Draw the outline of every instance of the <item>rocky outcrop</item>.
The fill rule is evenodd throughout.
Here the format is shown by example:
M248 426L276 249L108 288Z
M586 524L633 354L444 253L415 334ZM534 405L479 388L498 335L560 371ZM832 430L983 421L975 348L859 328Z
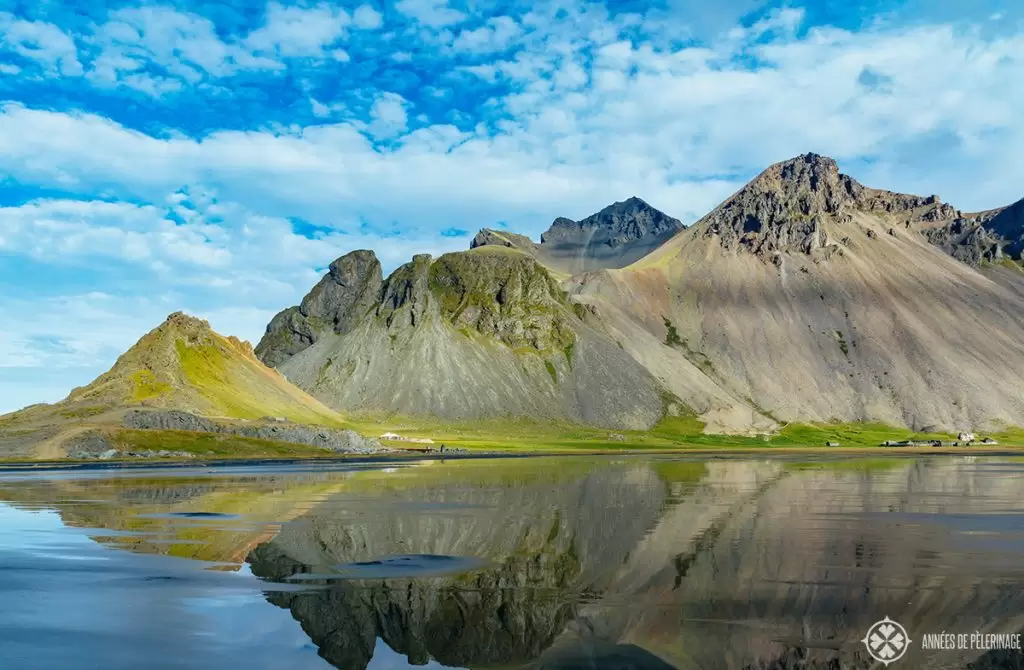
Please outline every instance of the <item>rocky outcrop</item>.
M376 305L382 282L382 273L380 263L372 251L359 250L348 253L330 264L329 271L303 299L299 306L288 308L275 316L255 350L257 356L267 365L276 366L314 343L327 332L342 334L350 331L367 311Z
M141 450L127 450L119 449L104 430L97 429L73 435L62 444L69 459L84 459L109 460L114 459L181 458L188 459L195 458L195 454L186 451L145 449Z
M661 212L637 197L632 197L622 202L617 202L590 216L578 221L563 217L556 218L547 231L542 234L540 244L535 243L525 236L483 228L472 241L471 248L491 245L515 248L534 256L545 265L559 271L572 273L605 268L620 268L633 263L661 245L685 227L680 221Z
M285 377L331 406L351 412L439 416L447 419L470 420L513 417L595 424L612 428L643 428L654 424L664 412L656 380L606 335L582 321L546 268L531 256L509 247L487 245L465 252L446 254L437 259L422 254L395 270L383 284L379 302L352 331L341 335L332 332L279 366Z
M866 187L839 171L837 163L833 159L810 153L773 165L700 221L705 236L718 238L725 249L744 249L766 259L788 252L820 257L840 253L848 238L831 239L825 231L826 223L849 224L857 213L884 216L892 222L908 226L952 219L958 215L957 211L934 196L925 197L895 193Z
M840 174L834 160L813 154L808 154L771 167L701 220L705 236L717 237L725 249L745 248L755 254L766 257L776 252L791 251L809 254L827 245L830 241L822 229L822 217L839 217L844 205L857 197L860 187L851 178Z
M431 291L440 299L440 315L458 327L467 327L494 338L512 348L527 347L540 351L561 351L573 345L575 337L569 322L572 317L564 293L540 264L526 255L515 253L494 253L470 255L457 253L441 256L429 269L429 284Z
M1024 198L1007 207L988 213L989 216L980 217L984 226L994 234L1006 241L1005 252L1015 259L1021 259L1024 248Z
M384 284L379 304L376 308L376 315L381 318L389 329L407 327L414 328L422 323L432 303L429 287L429 273L432 259L429 254L418 254L413 257L411 262L401 266L392 273Z
M366 438L351 430L275 422L269 424L257 423L225 423L208 419L185 412L175 411L131 410L125 414L123 425L128 429L189 431L232 435L242 437L307 445L339 453L371 453L385 450L376 439Z
M666 235L671 236L685 228L681 221L667 215L635 196L621 202L616 202L597 213L578 221L562 217L557 218L541 237L541 244L550 246L575 248L592 247L601 244L614 249L653 238L660 239Z
M978 266L984 263L998 262L1003 259L1006 240L990 230L978 220L960 217L948 224L940 227L927 228L922 231L928 241L960 261L973 266Z
M519 249L526 251L532 251L536 249L537 245L525 235L518 234L505 231L497 231L487 228L483 228L474 237L470 245L471 249L489 245L502 246Z

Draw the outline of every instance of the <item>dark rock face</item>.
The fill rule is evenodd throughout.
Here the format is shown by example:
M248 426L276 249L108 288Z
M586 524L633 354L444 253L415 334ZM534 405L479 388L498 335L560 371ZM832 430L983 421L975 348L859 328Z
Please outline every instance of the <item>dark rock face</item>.
M331 263L328 274L306 295L299 306L289 308L276 315L268 326L266 333L255 349L256 354L265 364L274 367L313 344L324 334L332 331L339 334L349 332L367 312L375 306L379 297L383 281L380 263L372 251L358 250L349 253Z
M768 256L776 252L793 251L809 254L827 245L829 241L822 228L821 216L839 216L842 206L856 197L862 188L850 178L840 174L834 160L813 154L808 154L792 160L774 165L702 220L706 227L705 236L719 236L723 247L729 249L742 247L758 255Z
M440 300L440 314L455 325L470 328L496 339L513 348L530 347L539 351L562 350L576 341L566 311L566 298L555 282L539 263L529 256L495 251L486 253L460 253L443 255L431 267L429 281L431 290Z
M471 243L471 249L487 246L502 246L521 250L533 256L549 267L572 273L597 269L620 268L635 262L661 245L685 227L680 221L661 212L637 197L632 197L625 201L614 203L599 212L579 221L563 217L556 218L547 231L541 235L541 243L537 244L524 235L482 228Z
M185 412L170 410L153 411L149 410L132 410L125 414L123 424L126 428L146 430L171 430L226 434L244 437L308 445L335 452L354 453L369 453L384 450L376 439L367 439L350 430L340 430L317 426L275 422L271 425L254 423L246 424L221 423Z
M929 241L962 262L976 266L984 262L997 262L1003 259L1003 246L1005 241L975 220L958 218L947 225L937 228L930 228L923 231Z
M622 267L636 261L665 242L685 227L682 222L659 211L636 196L613 204L579 222L560 216L541 237L541 247L554 258L569 266L572 271Z
M958 211L952 220L942 226L929 228L923 231L928 240L962 262L975 266L987 263L997 263L1007 258L1020 260L1024 251L1024 199L1010 206L971 215L961 215Z
M666 233L674 234L685 227L679 220L668 216L637 197L632 197L624 201L615 203L588 217L577 222L563 217L555 219L548 231L541 236L541 244L581 244L581 234L586 234L590 231L601 231L605 233L596 239L588 235L590 244L599 242L611 247L619 247L652 236L656 237Z
M1015 258L1020 258L1024 247L1024 198L1011 205L994 212L990 219L984 222L985 226L994 233L1008 242L1006 251Z
M831 158L810 153L773 165L699 222L705 225L705 236L718 236L726 249L742 248L766 258L783 251L813 255L838 253L841 246L828 239L822 226L826 219L840 223L850 222L855 211L899 217L906 226L949 220L958 216L957 211L934 195L926 197L902 194L865 187L850 177L840 173L836 162Z
M427 254L419 254L414 256L411 262L399 267L388 278L383 288L379 304L376 311L377 315L383 318L389 328L406 326L415 327L422 323L430 305L429 281L428 276L431 264L431 256Z

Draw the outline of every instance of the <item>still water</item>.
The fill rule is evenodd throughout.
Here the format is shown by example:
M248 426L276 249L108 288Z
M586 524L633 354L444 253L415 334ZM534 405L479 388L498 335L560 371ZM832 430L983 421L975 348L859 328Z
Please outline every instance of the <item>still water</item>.
M874 623L886 616L903 625L911 642L893 668L1022 668L1024 656L1016 649L922 649L927 634L1019 634L1024 628L1024 459L940 457L801 461L782 458L696 460L670 457L496 459L347 466L248 467L0 474L0 668L447 668L697 668L881 668L862 641Z

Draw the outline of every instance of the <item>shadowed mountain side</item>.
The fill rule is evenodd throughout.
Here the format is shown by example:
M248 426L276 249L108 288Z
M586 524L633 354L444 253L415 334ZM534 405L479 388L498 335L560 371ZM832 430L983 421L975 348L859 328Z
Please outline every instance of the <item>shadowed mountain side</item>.
M743 192L637 264L623 270L588 273L566 284L573 299L591 304L625 348L670 390L714 425L747 419L752 406L781 421L876 421L922 429L994 428L1024 424L1024 402L1015 390L1024 376L1024 345L1018 335L1024 325L1024 305L1020 293L947 256L912 229L890 225L905 216L897 207L906 196L891 195L894 212L880 215L858 198L839 199L848 187L824 189L827 179L843 181L832 163L824 162L807 184L779 187L791 200L759 200ZM763 202L779 202L780 216L773 207L758 214ZM693 368L699 369L713 385L694 377ZM652 343L678 351L669 356ZM787 205L804 214L789 216Z
M578 221L562 217L557 218L542 236L539 244L522 235L483 228L473 239L471 248L493 245L515 248L530 254L547 267L558 273L571 274L592 270L624 267L638 260L660 246L685 227L680 221L652 207L638 197L631 197L625 201L614 203L597 213Z
M1009 263L1021 260L1024 249L1024 199L1009 206L972 214L944 212L954 218L926 222L918 226L928 240L959 260L973 266Z
M394 271L381 288L376 307L345 333L329 332L278 366L288 379L332 407L350 412L423 415L452 419L511 417L577 422L609 427L648 428L663 415L664 406L656 380L604 334L584 323L546 270L529 256L507 248L485 247L432 259L424 254Z

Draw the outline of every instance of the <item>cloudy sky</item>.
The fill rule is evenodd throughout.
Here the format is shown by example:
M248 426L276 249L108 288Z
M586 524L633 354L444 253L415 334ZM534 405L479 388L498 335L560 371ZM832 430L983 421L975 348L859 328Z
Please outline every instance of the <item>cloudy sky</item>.
M136 3L75 0L0 0L0 395L0 413L33 402L56 400L109 367L120 352L178 308L208 318L219 331L257 341L272 313L297 301L332 259L354 248L373 248L389 271L416 253L462 249L479 227L507 227L536 237L557 216L581 217L634 194L684 221L693 221L771 162L811 150L836 157L844 170L870 185L942 197L965 211L1001 206L1024 196L1024 4L1014 0L827 0L809 4L766 4L760 0L587 2L492 0L409 0L338 3L188 0Z

